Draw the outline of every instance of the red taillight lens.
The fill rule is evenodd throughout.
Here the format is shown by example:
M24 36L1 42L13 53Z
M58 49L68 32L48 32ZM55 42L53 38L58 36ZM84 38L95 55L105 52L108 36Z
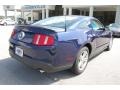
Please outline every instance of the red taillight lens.
M35 34L33 38L33 44L40 46L49 46L54 44L54 37L52 36L50 36L42 34Z
M12 37L16 34L15 30L13 30L11 34L11 38Z

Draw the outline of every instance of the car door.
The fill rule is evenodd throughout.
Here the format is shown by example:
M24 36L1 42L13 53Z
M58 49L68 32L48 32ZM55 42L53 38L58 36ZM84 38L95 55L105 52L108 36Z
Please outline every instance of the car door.
M92 32L95 42L96 46L95 44L96 48L97 49L101 50L105 48L105 45L108 43L109 39L108 41L109 32L106 30L105 29L103 25L96 19L92 19L91 21L91 25L93 30Z

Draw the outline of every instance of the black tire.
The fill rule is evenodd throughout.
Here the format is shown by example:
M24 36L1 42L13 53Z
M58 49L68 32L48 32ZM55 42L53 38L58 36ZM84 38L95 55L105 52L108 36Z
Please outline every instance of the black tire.
M109 44L106 49L106 51L110 51L112 47L113 43L113 37L111 37Z
M82 47L78 53L75 63L74 63L72 68L71 69L74 74L78 75L82 73L82 71L83 73L88 63L89 57L89 49L87 47L83 47L83 49ZM79 66L81 59L80 58L84 51L87 52L88 56L86 57L88 58L86 64L85 62L86 65L82 68L84 69L79 69L82 67L79 67Z
M7 23L5 21L4 26L7 26Z

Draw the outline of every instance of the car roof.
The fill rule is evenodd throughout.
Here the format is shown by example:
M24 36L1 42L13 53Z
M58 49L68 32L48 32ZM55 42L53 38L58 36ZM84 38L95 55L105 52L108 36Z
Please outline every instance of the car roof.
M87 20L92 19L96 19L94 17L88 16L76 15L67 15L65 16L53 16L56 17L62 17L71 18L75 18L73 17L80 19L89 19Z

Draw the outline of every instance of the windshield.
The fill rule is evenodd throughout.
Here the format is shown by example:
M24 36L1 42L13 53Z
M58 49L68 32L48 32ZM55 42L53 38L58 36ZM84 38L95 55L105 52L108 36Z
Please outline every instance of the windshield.
M69 27L78 21L78 17L76 17L68 16L70 17L66 16L68 17L63 16L59 16L57 17L53 17L42 20L41 20L37 22L32 24L34 26L46 26L60 28L65 28L65 25L67 29Z

